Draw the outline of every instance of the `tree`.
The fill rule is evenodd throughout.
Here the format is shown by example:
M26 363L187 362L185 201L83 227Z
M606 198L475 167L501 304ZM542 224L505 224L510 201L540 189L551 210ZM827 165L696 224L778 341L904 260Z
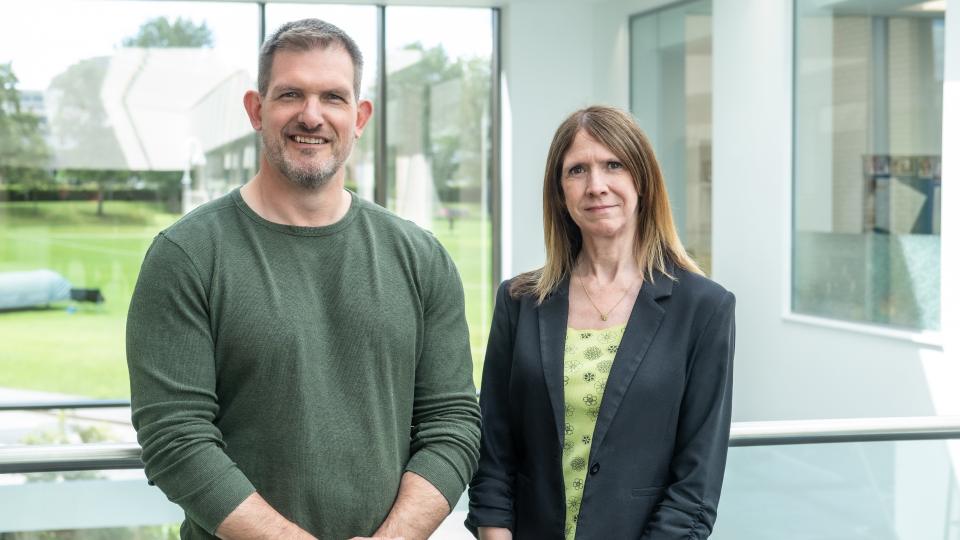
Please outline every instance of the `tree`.
M97 57L82 60L72 65L52 80L48 90L51 123L54 140L58 148L59 175L62 179L81 184L96 184L98 193L97 216L104 215L104 201L113 183L121 179L127 165L100 95L109 65L109 57Z
M0 181L11 180L31 185L43 181L48 178L47 169L50 161L51 153L43 134L41 120L37 115L23 110L20 93L16 88L18 80L12 69L12 63L0 64Z
M418 133L420 137L402 137L395 141L391 150L398 155L422 154L428 159L436 193L441 202L448 203L476 197L487 180L483 175L489 166L484 155L482 139L488 136L482 119L489 113L490 87L489 58L449 58L442 45L427 48L417 41L404 48L421 54L418 61L390 74L388 89L390 102L398 109L395 122L388 128L399 133ZM455 95L456 99L435 100L435 95ZM441 110L434 110L442 101Z
M200 48L213 46L214 41L212 32L204 21L198 25L190 20L179 17L172 23L165 17L156 17L142 24L136 35L123 39L122 44L126 47L149 47L160 48L183 47L195 47Z

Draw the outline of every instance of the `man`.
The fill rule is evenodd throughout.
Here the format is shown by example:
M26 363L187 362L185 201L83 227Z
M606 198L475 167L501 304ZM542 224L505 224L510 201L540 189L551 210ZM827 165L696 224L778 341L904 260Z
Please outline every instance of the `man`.
M130 307L127 337L133 416L148 478L184 509L183 538L344 538L358 536L425 538L436 528L456 502L476 468L479 439L479 414L473 387L461 281L448 255L431 234L344 190L344 163L372 114L372 103L359 99L362 59L356 44L338 28L313 18L284 25L265 43L260 54L258 88L243 97L252 126L263 138L262 167L245 186L192 212L156 237L146 256Z

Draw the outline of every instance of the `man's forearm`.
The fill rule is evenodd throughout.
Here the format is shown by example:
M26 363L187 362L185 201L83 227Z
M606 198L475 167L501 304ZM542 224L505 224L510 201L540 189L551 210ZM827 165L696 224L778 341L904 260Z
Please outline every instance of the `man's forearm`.
M479 540L512 540L513 536L511 530L506 528L492 527L479 527Z
M375 537L402 537L406 540L416 540L427 539L437 528L451 510L447 501L443 494L427 480L412 472L404 472L396 500L386 519L374 534Z
M253 493L228 515L217 529L216 535L226 540L265 539L287 539L306 540L316 538L285 518L273 508L257 493Z

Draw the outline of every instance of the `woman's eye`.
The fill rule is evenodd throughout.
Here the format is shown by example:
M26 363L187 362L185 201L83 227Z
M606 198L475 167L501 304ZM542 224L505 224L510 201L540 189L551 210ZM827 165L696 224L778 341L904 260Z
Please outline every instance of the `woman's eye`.
M621 169L623 168L623 164L619 162L615 161L611 161L609 162L608 163L608 168L613 169Z
M578 165L571 167L568 172L568 174L572 175L576 175L584 173L584 169L581 165Z

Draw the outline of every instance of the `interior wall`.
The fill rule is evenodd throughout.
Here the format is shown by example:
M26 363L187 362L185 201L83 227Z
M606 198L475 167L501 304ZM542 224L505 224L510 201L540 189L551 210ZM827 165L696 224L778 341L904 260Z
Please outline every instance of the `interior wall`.
M788 0L714 0L714 267L716 279L738 294L738 344L734 400L734 420L757 420L945 414L954 405L933 395L929 380L931 365L942 364L945 355L938 347L836 327L802 322L784 315L789 313L791 244L792 132L792 3Z
M502 209L505 225L508 220L511 227L503 226L504 243L502 275L506 278L542 266L544 258L541 196L543 167L553 132L565 115L589 102L592 92L592 82L589 70L592 54L590 23L593 11L590 5L572 1L560 2L533 1L509 4L502 9L502 54L505 108L510 108L509 131L504 137L505 153L503 176L504 205Z
M502 274L505 278L542 266L544 259L542 220L542 187L544 162L554 131L565 116L577 109L597 102L629 108L628 19L631 14L664 4L664 2L647 0L595 2L535 0L511 3L503 7L502 58L504 69L504 102L510 113L504 124L511 125L504 135L503 187L504 191L503 263Z

